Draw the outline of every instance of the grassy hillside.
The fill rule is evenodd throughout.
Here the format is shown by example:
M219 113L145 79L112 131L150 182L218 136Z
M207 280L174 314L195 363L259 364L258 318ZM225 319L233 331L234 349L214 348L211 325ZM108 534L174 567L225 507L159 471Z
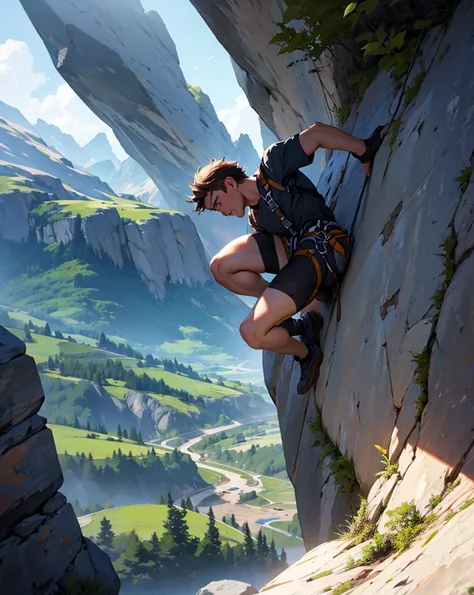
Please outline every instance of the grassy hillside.
M187 413L191 412L198 413L199 411L198 407L194 405L186 403L176 397L169 395L162 395L155 393L146 391L146 394L160 402L164 406L173 408L183 413ZM124 386L124 382L111 379L106 380L113 386L106 386L104 387L107 392L119 399L124 399L126 393L130 391L130 389Z
M146 504L144 505L133 505L114 508L91 515L92 522L82 527L83 534L88 537L97 535L100 530L100 521L105 515L112 524L112 530L117 534L129 532L134 529L140 538L150 538L155 530L159 538L164 533L163 524L166 519L167 511L167 505L158 505ZM208 516L193 512L187 511L186 519L189 525L191 535L203 538L207 528ZM244 537L241 532L219 521L215 521L223 542L228 542L232 545L243 543Z
M52 430L58 454L63 454L67 451L68 455L75 455L76 452L88 454L91 453L94 459L105 459L107 456L111 458L114 450L117 451L119 447L125 455L131 451L134 456L146 455L151 446L139 445L128 439L124 439L120 442L116 436L101 434L96 434L97 438L93 439L86 437L89 432L85 430L52 424L47 425ZM160 455L165 454L166 450L155 446L156 453ZM109 440L113 437L113 441Z
M155 368L132 368L137 375L147 374L151 377L157 380L163 380L173 388L184 390L188 391L191 395L196 396L212 397L219 398L225 396L235 396L240 395L238 391L226 387L191 379L185 376L173 374L164 370L160 370Z
M199 344L194 345L199 353L223 356L226 360L230 354L239 355L246 347L237 334L225 325L237 325L247 312L245 305L230 309L218 286L190 287L180 284L167 286L167 297L161 301L154 298L130 262L120 269L106 258L99 258L85 242L77 219L73 241L66 246L60 243L54 243L47 246L37 244L32 233L28 242L20 244L0 239L0 303L10 308L33 313L36 318L64 332L104 332L110 336L120 336L130 343L154 346L155 350L161 345L190 340L182 334L197 329L193 336ZM139 219L148 212L131 201L123 207L123 213L132 218ZM218 314L226 320L225 324L215 319L213 314Z

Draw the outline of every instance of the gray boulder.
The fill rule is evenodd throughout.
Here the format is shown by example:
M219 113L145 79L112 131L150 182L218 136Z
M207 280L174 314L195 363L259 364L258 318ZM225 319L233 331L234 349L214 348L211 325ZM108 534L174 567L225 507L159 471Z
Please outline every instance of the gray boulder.
M238 581L224 580L222 581L214 581L198 591L197 595L253 595L259 592L249 584Z

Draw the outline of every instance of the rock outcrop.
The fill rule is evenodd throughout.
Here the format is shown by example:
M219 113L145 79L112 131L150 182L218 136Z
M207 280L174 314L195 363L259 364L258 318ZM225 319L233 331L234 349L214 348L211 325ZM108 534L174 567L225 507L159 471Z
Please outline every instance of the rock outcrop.
M59 73L91 109L113 129L124 150L144 168L161 192L169 207L190 213L205 244L213 252L232 238L245 233L246 222L232 218L217 221L212 217L197 217L192 206L184 199L189 193L188 183L192 181L195 170L209 161L212 157L234 159L243 157L220 121L207 95L199 87L188 87L181 70L175 46L160 16L154 11L144 12L140 2L133 0L122 1L119 9L113 0L97 3L92 0L83 1L80 5L70 0L23 0L22 4L44 42Z
M1 591L6 595L44 595L56 592L64 582L86 588L96 580L103 585L104 593L115 595L119 592L120 582L107 555L94 544L83 537L74 511L64 496L59 492L63 479L51 431L46 426L46 419L37 414L45 398L34 360L25 353L25 345L13 335L0 326L0 577Z
M299 515L306 547L313 547L333 537L354 504L350 494L342 494L336 473L327 467L331 456L319 462L323 441L331 442L342 464L352 462L357 482L354 489L366 495L381 488L374 475L383 468L376 445L385 448L392 463L398 462L398 477L386 488L373 516L412 500L422 513L428 513L432 496L443 496L458 476L471 485L474 478L473 434L474 404L474 330L472 310L474 182L468 182L473 165L474 99L471 71L474 31L474 9L470 2L461 3L448 30L434 29L427 39L408 83L422 70L427 74L416 97L396 115L402 119L398 135L392 131L380 149L355 229L356 241L351 264L342 287L342 320L338 323L334 312L326 312L325 356L316 390L302 397L295 393L298 369L291 359L268 353L263 357L267 386L278 408L288 472L295 486ZM338 220L350 229L364 176L359 164L340 151L332 155L318 187L334 207ZM345 128L363 139L378 123L390 120L390 108L396 101L389 76L382 72L373 83ZM325 438L319 436L319 446L312 447L317 438L310 430L309 421L321 415ZM294 592L275 589L274 594ZM381 527L387 518L383 513Z
M253 595L257 593L254 587L247 583L243 583L238 581L225 580L223 581L215 581L198 591L197 595Z

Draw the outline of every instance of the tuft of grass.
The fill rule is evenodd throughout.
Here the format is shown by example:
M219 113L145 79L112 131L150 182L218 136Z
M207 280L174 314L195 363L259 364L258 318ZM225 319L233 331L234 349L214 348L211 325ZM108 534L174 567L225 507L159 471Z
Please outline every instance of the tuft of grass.
M389 142L390 147L393 147L397 139L402 123L402 119L403 118L399 117L393 121L392 126L392 130Z
M332 441L322 423L321 415L318 412L317 416L309 421L309 426L310 430L315 436L315 441L313 446L319 446L323 449L320 455L318 464L322 464L327 457L330 457L328 466L340 493L349 493L355 489L357 485L357 480L354 467L352 462L346 455L342 455L337 447Z
M415 374L414 383L420 386L422 390L416 402L416 408L417 412L415 418L415 423L420 422L424 409L428 402L428 385L429 371L430 355L427 349L423 352L416 354L412 353L413 359L411 360L417 364L417 368Z
M439 319L439 315L444 299L447 290L456 270L455 252L457 244L456 234L453 226L451 226L451 233L439 246L442 250L441 257L443 261L443 269L441 275L443 278L440 288L434 293L431 299L437 311L436 315L434 317L435 323Z
M400 552L405 551L426 526L426 524L413 502L404 502L397 508L386 512L391 520L386 523L387 528L391 531L392 542L395 549Z
M424 121L423 121L418 125L417 130L419 135L421 136L424 126Z
M445 519L445 523L449 522L455 515L456 517L457 512L453 511L452 511L447 514Z
M370 522L368 518L368 503L366 498L361 498L360 506L357 512L348 523L348 527L346 531L340 535L340 538L346 540L352 540L355 545L359 544L368 539L372 536L375 530L375 524Z
M422 547L424 547L438 534L439 530L435 530L426 540L423 544Z
M469 166L461 170L460 176L454 179L459 184L459 188L462 193L464 193L467 188L468 185L472 174L472 166Z
M474 595L474 586L472 586L468 588L468 595Z
M470 506L474 503L474 499L470 499L463 503L464 504L460 507L460 511L464 510Z
M332 591L332 595L341 595L346 592L350 590L353 586L353 581L351 580L340 584L335 587Z
M411 85L406 88L404 96L404 103L405 107L411 103L417 95L426 76L426 71L422 71L416 75Z
M346 561L346 563L344 569L346 571L347 571L351 570L357 566L357 563L353 556L349 556Z
M435 496L436 495L431 496L429 500L428 505L430 509L434 509L438 504L440 504L443 498L444 497L440 494Z
M328 570L319 573L308 579L308 582L317 580L318 579L327 576L331 575L333 572L332 570Z
M336 111L336 115L341 125L345 124L349 116L351 111L351 107L349 103L344 103L343 105L335 110Z
M377 532L374 536L372 541L362 548L361 557L357 565L365 565L370 564L389 553L393 548L391 536L387 534L381 534Z
M386 584L391 582L392 580L393 582L393 577L388 579L385 581Z
M392 463L386 454L388 454L386 449L378 445L373 445L382 455L381 461L384 466L384 469L376 474L377 477L383 477L387 479L398 472L398 463Z

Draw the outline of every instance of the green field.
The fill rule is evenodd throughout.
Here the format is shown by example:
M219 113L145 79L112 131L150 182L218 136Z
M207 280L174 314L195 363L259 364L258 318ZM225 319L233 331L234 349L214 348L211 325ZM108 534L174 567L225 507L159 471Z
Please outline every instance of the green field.
M23 325L31 321L33 325L45 327L46 321L40 319L30 315L24 312L20 312L12 311L7 309L7 312L10 318L19 322Z
M262 532L267 538L269 544L273 538L275 540L275 544L277 548L301 547L303 545L303 541L295 537L290 536L286 536L276 531L274 531L267 527L263 527Z
M267 492L261 492L260 495L265 494L264 497L265 497L273 502L278 502L295 503L295 496L293 488L279 491Z
M277 490L281 490L287 488L291 488L291 482L288 480L284 480L278 479L271 477L265 476L261 476L260 478L263 484L265 492L273 492Z
M159 401L164 406L173 408L184 413L194 412L199 413L199 408L195 405L189 404L182 401L176 397L169 395L163 395L146 391L147 395ZM116 381L112 379L106 379L113 386L104 386L105 390L116 398L123 400L126 394L130 389L124 386L124 381Z
M231 446L232 450L240 452L249 450L252 445L263 447L272 445L281 444L281 434L278 432L273 432L264 436L256 438L247 437L245 443L240 444L233 446ZM226 444L224 447L225 440L219 443L223 448L229 448Z
M63 376L57 371L52 371L42 372L41 376L46 376L55 379L59 379L67 383L77 384L77 383L82 381L83 379L78 378L74 377L69 377Z
M12 190L17 190L28 191L33 189L23 182L28 182L27 178L20 176L10 176L0 175L0 194L8 192Z
M49 204L53 204L55 208L48 209L49 214L57 217L58 213L64 216L74 216L79 215L84 218L101 210L106 210L112 208L116 208L121 218L130 219L136 222L150 218L159 216L161 212L174 213L178 211L172 211L150 207L150 205L136 201L127 201L111 195L107 195L107 200L102 200L91 198L88 200L68 200L46 201L42 210L47 210Z
M247 485L251 486L256 485L256 482L251 475L238 469L238 468L227 466L213 461L209 461L209 464L219 469L231 471L239 474L242 478L247 480Z
M80 429L52 424L47 425L52 430L58 454L63 454L67 451L68 455L73 455L84 452L87 457L90 452L94 459L105 459L107 456L111 458L114 450L116 451L120 448L125 456L131 451L134 456L146 455L151 448L150 446L139 445L127 439L123 439L120 443L115 436L101 434L97 434L98 438L94 439L85 437L90 432ZM160 455L165 454L166 450L155 446L156 453ZM115 438L117 441L107 441L110 437Z
M212 397L219 398L225 396L235 396L241 393L232 389L201 381L188 378L188 377L155 368L137 368L132 370L138 375L142 375L145 373L152 378L166 382L172 388L184 390L195 396Z
M144 504L142 505L132 505L114 508L91 515L92 522L82 527L83 534L88 537L97 535L100 530L100 522L104 516L111 522L113 531L117 534L129 532L134 529L140 538L150 538L154 530L159 537L164 533L163 525L167 515L167 505ZM203 538L207 529L208 515L187 511L186 519L189 526L191 535ZM243 543L244 537L242 533L220 521L216 521L222 541L232 544Z
M211 485L216 485L226 480L225 476L213 471L208 469L198 468L198 473L205 482Z

